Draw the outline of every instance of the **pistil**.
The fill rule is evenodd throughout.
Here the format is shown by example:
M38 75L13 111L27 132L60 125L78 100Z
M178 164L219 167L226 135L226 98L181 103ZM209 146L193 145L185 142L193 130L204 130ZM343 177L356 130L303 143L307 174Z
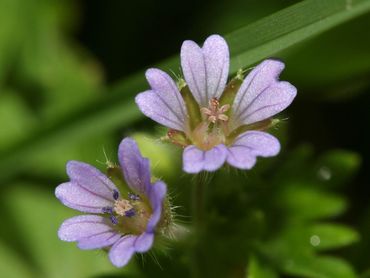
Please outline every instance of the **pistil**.
M215 124L220 121L220 122L224 122L228 121L229 117L225 114L230 108L229 104L222 105L220 108L220 104L217 98L213 98L209 100L209 106L207 107L202 107L200 110L202 114L206 117L209 122Z

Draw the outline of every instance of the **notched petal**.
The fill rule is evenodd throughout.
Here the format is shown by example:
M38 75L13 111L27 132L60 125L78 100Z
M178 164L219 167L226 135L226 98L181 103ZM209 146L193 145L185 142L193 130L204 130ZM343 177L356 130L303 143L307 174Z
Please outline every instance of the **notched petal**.
M112 206L113 202L112 195L108 198L103 195L99 195L93 191L86 188L78 183L74 182L68 182L60 185L56 188L55 193L56 197L65 205L69 207L83 212L94 213L103 213L103 208L106 207Z
M116 187L110 179L100 171L94 167L88 164L82 162L76 161L69 161L67 164L67 173L70 178L72 183L77 184L81 187L95 195L99 196L108 200L113 200L113 194L112 196L113 191L118 189Z
M176 85L169 75L158 69L149 69L146 73L146 77L152 89L136 96L135 101L141 111L147 116L153 120L167 127L182 131L185 131L186 126L187 114L185 103Z
M227 80L229 68L229 50L226 42L220 35L213 35L207 38L202 49L194 41L185 41L181 48L181 64L185 79L192 93L200 106L206 107L210 98L219 98L224 90Z
M110 246L114 244L116 242L121 238L120 234L114 231L107 231L109 232L105 232L84 238L79 240L77 246L81 249L89 250L92 249L98 249Z
M231 165L237 168L244 169L251 169L255 165L256 161L256 157L260 156L263 157L269 157L274 156L278 154L280 150L280 144L278 140L273 136L267 133L259 131L247 131L237 137L233 145L228 148L227 162Z
M152 233L144 233L137 237L137 238L134 245L135 251L141 253L147 252L152 246L154 241L154 234Z
M58 235L61 240L66 241L79 241L86 238L100 234L108 232L113 232L113 230L106 218L101 216L93 215L81 215L74 217L70 218L63 222L61 226L58 231Z
M227 150L224 144L220 144L207 151L203 151L192 145L185 148L183 155L183 168L185 172L194 174L203 171L203 170L208 171L215 171L221 167L224 163L226 159L227 154Z
M150 233L154 232L156 226L160 220L161 218L163 203L165 196L166 196L167 188L165 183L161 181L158 181L152 185L152 189L149 196L149 199L152 209L153 212L148 222L147 226L146 231Z
M117 267L122 267L126 265L128 263L135 252L134 244L137 238L137 236L133 236L129 235L131 236L125 236L115 243L110 250L109 255L109 257L113 265Z
M296 95L296 88L288 82L282 82L278 81L279 75L284 68L284 64L280 61L268 59L263 62L250 72L243 82L235 98L232 109L233 110L232 114L231 123L234 129L243 124L249 124L266 119L280 112L290 105Z
M140 151L136 143L132 138L126 138L122 140L119 146L118 155L119 159L124 175L126 181L131 189L135 192L141 194L149 195L151 189L150 178L151 178L149 160L141 155Z

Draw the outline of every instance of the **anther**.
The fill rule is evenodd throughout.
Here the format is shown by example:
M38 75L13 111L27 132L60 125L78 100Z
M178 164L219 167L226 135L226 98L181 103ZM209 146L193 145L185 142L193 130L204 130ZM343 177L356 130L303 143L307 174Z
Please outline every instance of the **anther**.
M113 189L113 198L114 200L118 200L119 196L119 192L115 189Z
M110 219L112 223L112 224L117 225L118 224L118 220L113 214L112 216L111 214Z
M209 106L207 107L203 107L200 109L202 114L206 116L207 116L209 122L214 123L218 121L228 121L228 116L223 113L225 113L230 109L230 105L228 104L222 105L224 106L219 107L220 104L217 98L213 98L209 100Z
M132 217L136 215L134 214L136 214L134 209L133 208L125 212L125 216L128 217Z
M136 194L132 193L128 193L128 196L130 200L139 201L140 200L140 196Z
M102 210L103 214L104 213L112 214L113 212L113 208L111 207L103 207Z
M133 207L129 200L121 199L117 201L116 200L114 208L114 212L119 215L122 216L126 215L126 212L132 209Z

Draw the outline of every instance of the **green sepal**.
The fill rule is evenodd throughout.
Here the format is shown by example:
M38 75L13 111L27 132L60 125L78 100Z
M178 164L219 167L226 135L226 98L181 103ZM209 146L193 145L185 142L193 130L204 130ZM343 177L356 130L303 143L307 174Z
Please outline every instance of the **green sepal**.
M171 204L171 202L168 196L169 195L167 195L163 202L163 204L162 215L157 227L159 232L164 235L168 237L171 229L171 227L174 223L173 214Z
M121 194L123 195L127 195L130 191L128 186L124 179L122 170L119 166L114 164L110 162L108 162L107 165L107 169L106 171L109 178L116 186Z
M224 91L221 96L219 101L220 103L220 107L226 104L232 105L234 101L236 95L243 81L244 80L240 78L238 74L236 77L231 80L230 81L227 85ZM231 109L229 109L225 114L230 117L230 113Z
M172 143L176 145L178 145L182 147L185 147L191 144L185 133L177 130L171 129L169 129L166 136L161 138L162 140L171 142Z
M197 102L191 92L188 86L184 86L180 91L186 105L187 110L189 118L188 121L189 126L192 131L202 120L202 117L200 112L200 108Z
M266 130L274 126L280 122L280 120L278 119L269 118L252 124L247 125L243 125L233 130L227 137L227 143L232 142L234 141L237 136L247 131L252 130L257 130L261 131Z

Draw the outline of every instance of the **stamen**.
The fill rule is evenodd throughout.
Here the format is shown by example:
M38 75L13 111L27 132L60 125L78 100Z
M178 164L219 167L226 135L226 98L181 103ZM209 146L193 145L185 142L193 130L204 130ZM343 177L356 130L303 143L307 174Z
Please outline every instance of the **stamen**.
M136 194L132 193L128 193L129 200L130 199L135 201L139 201L140 200L140 196Z
M112 223L112 224L117 225L118 224L118 220L113 214L112 216L111 214L110 219Z
M135 216L136 212L135 212L134 208L131 209L125 212L125 216L127 217L131 217Z
M220 104L217 98L213 98L209 100L209 106L207 107L202 107L200 110L203 115L206 116L208 121L215 124L218 121L228 121L229 117L228 116L223 113L225 113L230 109L230 105L228 104L222 105L224 106L219 107Z
M209 107L213 110L219 109L218 108L219 104L219 100L218 102L217 98L211 98L209 101Z
M111 207L103 207L102 210L103 214L104 213L112 214L113 212L113 208Z
M117 201L119 197L119 193L115 188L113 191L113 199Z
M133 207L128 200L123 199L119 199L121 200L116 201L114 207L114 212L121 216L125 216L127 211L131 210Z

